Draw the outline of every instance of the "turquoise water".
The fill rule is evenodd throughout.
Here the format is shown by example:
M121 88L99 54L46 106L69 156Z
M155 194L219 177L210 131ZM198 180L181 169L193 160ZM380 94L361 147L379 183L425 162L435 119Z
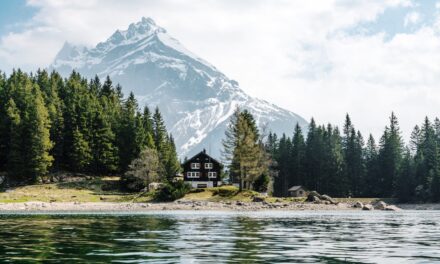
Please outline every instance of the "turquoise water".
M0 262L27 263L184 263L431 263L440 262L440 211L370 212L269 212L246 213L181 211L179 212L153 212L145 214L54 214L44 215L4 214L0 215Z

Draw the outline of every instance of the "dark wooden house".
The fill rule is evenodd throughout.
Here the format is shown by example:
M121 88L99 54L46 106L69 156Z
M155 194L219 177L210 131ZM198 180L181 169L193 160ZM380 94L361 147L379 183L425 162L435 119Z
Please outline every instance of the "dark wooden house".
M221 185L221 170L222 166L221 163L216 160L208 155L205 150L202 151L186 161L182 165L184 171L183 175L184 181L190 184L194 188L199 188L216 187Z

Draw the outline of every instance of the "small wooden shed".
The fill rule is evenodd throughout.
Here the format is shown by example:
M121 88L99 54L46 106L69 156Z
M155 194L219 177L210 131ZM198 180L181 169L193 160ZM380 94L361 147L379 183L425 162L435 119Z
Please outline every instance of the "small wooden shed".
M298 185L300 186L294 186L288 189L288 193L290 197L306 197L307 195L307 189L306 191L305 187Z

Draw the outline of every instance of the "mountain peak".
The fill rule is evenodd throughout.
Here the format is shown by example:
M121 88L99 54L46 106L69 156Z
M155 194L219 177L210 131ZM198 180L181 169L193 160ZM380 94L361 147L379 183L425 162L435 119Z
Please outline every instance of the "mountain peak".
M199 148L210 147L215 157L220 157L221 141L230 116L234 113L236 107L246 108L252 112L258 124L268 124L276 134L290 133L298 121L304 128L307 124L305 120L293 113L261 100L253 98L240 89L238 83L230 79L212 65L188 50L176 39L170 36L150 18L143 17L140 21L130 24L126 30L118 30L107 40L90 49L79 49L66 44L50 68L57 70L64 76L68 76L73 69L89 78L110 76L115 83L120 83L124 89L124 93L133 92L139 101L139 105L159 106L167 126L174 137L177 148L181 156L194 154Z
M104 42L98 44L98 47L102 48L107 47L108 44L113 45L117 45L126 42L138 41L139 40L158 33L166 33L166 30L163 28L158 26L153 19L144 17L142 17L141 20L135 23L131 23L128 28L129 29L123 30L117 29L113 34L113 35Z
M131 23L129 26L128 30L124 32L145 34L158 32L165 32L165 29L162 28L157 25L154 20L150 18L142 17L141 21L140 21L136 23Z
M85 49L85 47L81 46L76 46L66 41L67 42L64 42L63 46L56 56L56 59L61 60L68 60L79 56Z
M147 17L142 17L140 22L138 23L141 23L145 25L152 25L156 26L156 25L155 21L151 18L150 17L146 18Z

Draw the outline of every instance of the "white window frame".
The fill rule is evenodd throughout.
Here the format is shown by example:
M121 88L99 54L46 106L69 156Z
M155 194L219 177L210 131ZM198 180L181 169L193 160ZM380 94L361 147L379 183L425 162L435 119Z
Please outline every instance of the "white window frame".
M208 178L217 178L217 172L208 172Z
M200 169L200 163L191 163L191 169Z
M207 169L213 169L213 163L209 162L210 163L204 163L204 168Z
M199 178L200 176L200 172L187 172L187 178Z

